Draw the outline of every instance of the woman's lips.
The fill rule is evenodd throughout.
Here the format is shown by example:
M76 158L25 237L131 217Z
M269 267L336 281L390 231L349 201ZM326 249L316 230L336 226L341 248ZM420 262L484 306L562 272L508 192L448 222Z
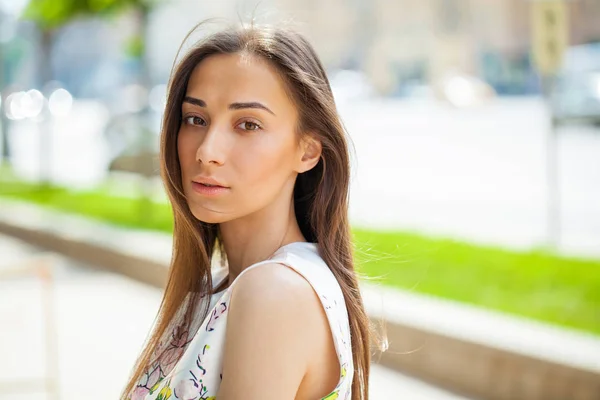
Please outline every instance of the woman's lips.
M219 186L209 186L196 182L192 181L192 187L195 192L207 196L215 196L223 194L227 192L230 188Z

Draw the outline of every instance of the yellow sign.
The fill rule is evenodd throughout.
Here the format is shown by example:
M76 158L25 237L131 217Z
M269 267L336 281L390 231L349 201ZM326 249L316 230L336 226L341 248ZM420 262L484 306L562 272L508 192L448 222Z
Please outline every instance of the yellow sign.
M534 62L540 74L549 75L556 73L561 66L564 51L568 44L568 10L564 0L538 0L532 2L532 42Z

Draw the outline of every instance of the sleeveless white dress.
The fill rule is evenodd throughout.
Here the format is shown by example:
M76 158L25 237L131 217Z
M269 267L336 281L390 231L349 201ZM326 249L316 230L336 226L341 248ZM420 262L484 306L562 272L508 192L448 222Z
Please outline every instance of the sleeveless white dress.
M270 259L253 264L242 271L228 288L211 296L209 313L192 339L187 337L187 332L180 332L177 328L173 329L164 342L158 346L163 348L161 359L154 364L140 380L131 395L131 400L206 400L215 399L222 379L222 365L229 304L232 288L240 277L249 270L265 264L276 262L291 268L305 278L311 285L320 298L328 319L340 365L340 377L336 388L322 399L332 400L334 399L347 400L351 399L351 387L354 373L348 315L342 291L335 277L319 254L316 243L294 242L279 248ZM227 275L227 268L220 268L213 271L213 281L215 288Z

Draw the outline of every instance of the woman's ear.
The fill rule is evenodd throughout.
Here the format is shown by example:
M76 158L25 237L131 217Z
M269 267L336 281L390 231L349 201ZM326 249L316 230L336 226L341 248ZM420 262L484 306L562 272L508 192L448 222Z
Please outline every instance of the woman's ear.
M301 140L300 146L301 150L301 157L298 168L298 173L302 173L312 169L317 164L321 157L322 151L322 145L320 140L313 134L305 134Z

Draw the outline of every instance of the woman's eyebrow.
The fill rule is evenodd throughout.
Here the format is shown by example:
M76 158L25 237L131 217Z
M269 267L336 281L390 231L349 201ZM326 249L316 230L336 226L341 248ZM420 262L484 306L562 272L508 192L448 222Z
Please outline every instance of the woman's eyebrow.
M266 106L259 102L236 102L231 104L227 107L231 110L248 109L246 108L262 109L272 114L272 116L276 114Z
M184 102L190 103L190 104L202 107L206 107L206 102L200 99L194 98L186 95L183 101Z
M259 102L236 102L231 104L227 107L231 110L249 109L261 109L266 111L274 115L276 114L273 111L263 104ZM205 101L201 99L195 98L186 95L183 101L197 106L205 108L207 106Z

